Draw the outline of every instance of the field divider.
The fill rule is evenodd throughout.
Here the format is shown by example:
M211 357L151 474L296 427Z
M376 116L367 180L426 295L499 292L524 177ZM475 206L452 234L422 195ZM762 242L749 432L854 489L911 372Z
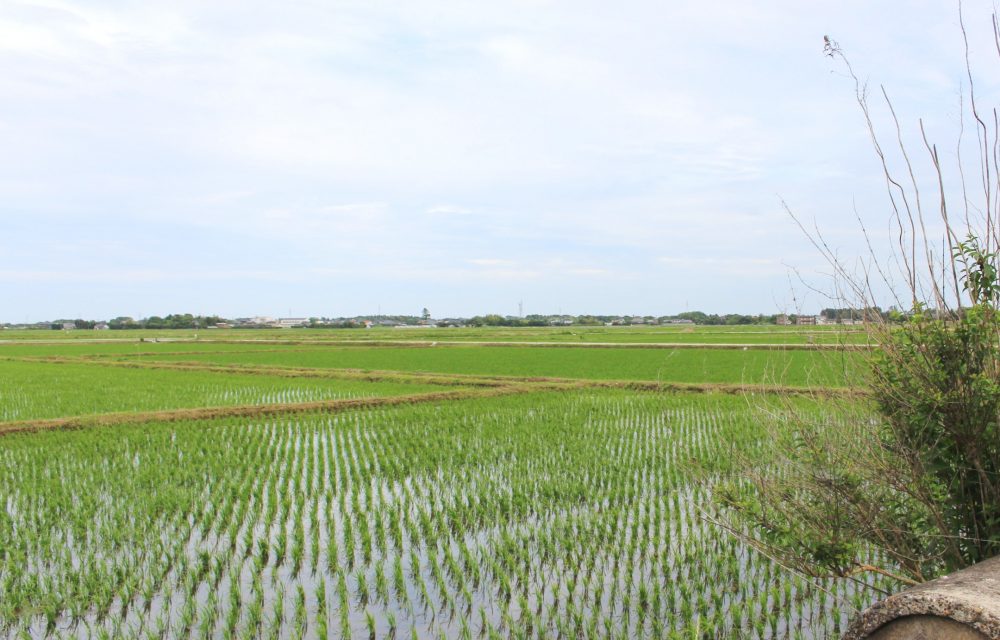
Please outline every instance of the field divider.
M444 391L396 396L342 399L296 403L282 403L192 408L131 412L119 412L67 417L15 421L0 423L0 436L17 433L141 424L147 423L207 420L231 417L260 417L315 412L338 412L361 409L485 398L534 392L539 390L531 385L508 385L498 387Z
M754 343L652 342L584 342L562 341L489 341L459 340L315 340L297 341L291 340L273 341L251 340L216 340L216 344L247 344L301 346L326 346L352 348L437 348L488 347L626 349L705 349L732 350L765 350L858 351L871 349L869 343ZM182 340L170 340L163 343L198 344L206 341ZM150 355L157 355L157 352L146 352Z
M289 345L283 348L229 349L166 351L144 351L128 353L122 352L95 353L81 354L74 356L50 356L54 357L74 357L88 359L110 359L126 357L146 357L169 356L198 355L258 354L263 353L297 353L314 351L306 345Z
M138 369L181 370L215 373L269 376L285 378L313 378L351 380L373 382L390 382L446 386L499 387L518 382L532 382L531 378L482 376L463 374L442 374L427 372L413 372L386 370L368 370L341 368L323 368L279 367L267 365L227 364L204 363L196 361L138 361L66 356L25 356L0 358L4 360L49 364L71 364Z
M746 350L792 351L797 350L820 351L861 351L870 349L869 344L859 343L703 343L696 342L654 343L543 341L356 341L326 341L312 344L330 346L353 347L420 348L502 347L507 348L526 348L617 349L654 349L665 350L686 349L709 350Z
M204 344L208 350L213 344L222 345L309 347L375 348L437 348L486 347L628 349L768 350L781 351L799 350L816 351L862 351L878 347L866 342L776 343L700 342L593 342L516 340L502 341L458 340L396 340L374 339L320 340L262 340L246 339L202 340L165 338L157 341L142 342L127 340L117 341L121 344ZM145 351L135 355L166 355L187 353L192 354L212 354L220 351L205 350L176 352L158 351ZM264 349L249 350L245 352L293 351L291 349ZM34 343L49 346L58 345L66 343L53 341ZM105 357L123 354L88 354L92 357ZM71 344L87 344L91 342L82 340ZM242 353L235 350L222 353ZM109 340L102 343L115 343Z
M685 383L681 382L614 380L585 380L573 379L564 381L561 388L569 390L576 388L617 389L652 392L719 393L733 395L748 395L762 394L826 398L837 397L866 398L870 394L864 389L856 387L833 387L799 386L757 383Z

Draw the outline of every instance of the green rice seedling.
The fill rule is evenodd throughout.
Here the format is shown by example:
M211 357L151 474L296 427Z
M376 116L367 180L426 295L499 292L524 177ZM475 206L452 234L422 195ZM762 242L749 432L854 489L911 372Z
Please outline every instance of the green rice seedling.
M388 627L387 637L391 639L396 638L398 631L398 622L396 616L391 610L386 613L386 620Z
M384 604L388 604L389 600L389 588L388 581L386 577L384 564L381 562L375 563L375 588L376 600Z
M305 554L305 524L302 517L302 508L297 508L295 514L295 524L292 528L292 550L291 554L292 568L292 574L297 576L302 569L302 560Z
M343 530L345 557L348 569L353 569L355 562L355 539L353 526L350 517L344 521Z
M335 531L331 528L328 540L326 554L326 570L331 574L335 574L339 572L339 551L336 539Z
M416 579L416 578L420 572L420 565L418 553L415 547L411 547L409 552L410 572L411 578Z
M368 631L369 640L375 640L376 636L377 626L375 618L371 612L366 609L365 614L366 627Z
M422 575L418 575L417 579L418 593L421 605L426 610L432 608L433 604L428 591L427 585Z
M349 610L345 608L341 608L339 611L340 634L342 639L348 639L352 637L352 633Z
M310 560L309 571L311 576L315 576L317 573L319 568L320 548L320 531L318 526L312 526L310 532L309 560Z
M255 573L252 578L251 593L251 598L248 604L246 615L246 622L245 627L247 632L256 635L260 633L264 620L263 610L264 602L264 594L260 573Z
M319 638L328 638L328 616L327 599L325 579L321 579L317 581L316 596L317 601L316 624L316 633Z
M345 574L342 571L337 573L337 588L339 607L342 612L345 611L349 613L350 605L350 598Z
M268 637L272 640L280 638L284 620L284 609L285 591L284 586L279 585L274 594L274 599L271 606L271 620L269 628Z
M306 606L306 597L304 589L300 583L296 587L294 603L294 620L293 625L294 633L299 637L303 637L306 632L308 624L308 612Z
M395 549L398 553L402 553L404 546L404 538L403 527L401 523L403 516L400 509L390 511L389 534Z
M383 508L380 506L375 508L371 515L373 524L372 531L372 537L374 544L375 550L381 554L385 554L386 546L385 542L386 536L385 525L384 521Z
M198 626L198 637L203 640L206 640L212 637L218 613L218 602L217 597L214 591L209 591L204 605L201 611L200 620Z
M400 602L407 598L406 581L401 557L397 555L393 561L393 586L395 597Z
M279 567L283 565L287 546L287 534L283 526L279 530L275 542L274 549L275 567Z
M187 635L187 633L194 623L197 612L197 604L194 598L189 597L184 599L184 603L181 607L180 617L177 622L179 635Z
M478 635L481 636L488 634L492 627L490 623L486 609L483 606L478 609L479 613L479 626Z

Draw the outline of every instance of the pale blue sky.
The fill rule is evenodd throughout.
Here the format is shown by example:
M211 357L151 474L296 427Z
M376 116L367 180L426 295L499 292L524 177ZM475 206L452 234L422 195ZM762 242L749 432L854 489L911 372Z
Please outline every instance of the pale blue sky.
M791 281L787 264L812 277L824 267L781 208L781 197L806 220L815 220L844 256L863 252L853 204L881 240L889 224L884 191L849 81L821 49L825 33L839 40L863 77L888 86L908 127L920 116L944 147L954 148L962 67L956 4L945 1L869 2L616 2L518 0L503 2L269 2L5 0L0 12L0 321L192 312L226 315L342 315L431 311L437 316L516 312L521 299L526 313L674 313L690 309L752 313L828 306L828 302ZM965 2L975 52L985 50L990 3Z

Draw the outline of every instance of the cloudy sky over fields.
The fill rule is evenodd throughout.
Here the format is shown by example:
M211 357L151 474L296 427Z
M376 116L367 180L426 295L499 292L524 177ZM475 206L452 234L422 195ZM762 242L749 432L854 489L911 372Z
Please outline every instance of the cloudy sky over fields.
M810 225L813 219L843 256L864 253L854 206L876 239L886 238L889 218L884 185L844 68L822 54L824 34L839 40L861 76L890 91L906 131L922 116L930 138L954 155L963 65L957 6L953 2L609 2L522 0L503 2L175 2L6 0L0 11L0 321L159 315L175 312L294 316L432 312L437 316L516 312L521 299L526 313L775 312L801 306L812 313L830 303L797 282L791 267L813 280L824 266L781 206L782 199ZM988 46L990 4L965 2L974 60L992 81L1000 64ZM983 80L982 95L995 97L997 86Z

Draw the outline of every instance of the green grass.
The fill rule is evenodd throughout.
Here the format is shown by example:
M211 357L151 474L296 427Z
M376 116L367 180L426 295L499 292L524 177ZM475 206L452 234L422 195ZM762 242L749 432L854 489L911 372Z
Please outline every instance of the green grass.
M693 383L769 383L799 386L843 386L848 379L846 371L854 371L861 359L857 353L841 352L685 349L597 349L508 347L358 348L317 347L310 350L299 350L238 353L189 354L149 357L155 360L171 360L264 365L432 372L458 374L559 377L608 380L636 380Z

